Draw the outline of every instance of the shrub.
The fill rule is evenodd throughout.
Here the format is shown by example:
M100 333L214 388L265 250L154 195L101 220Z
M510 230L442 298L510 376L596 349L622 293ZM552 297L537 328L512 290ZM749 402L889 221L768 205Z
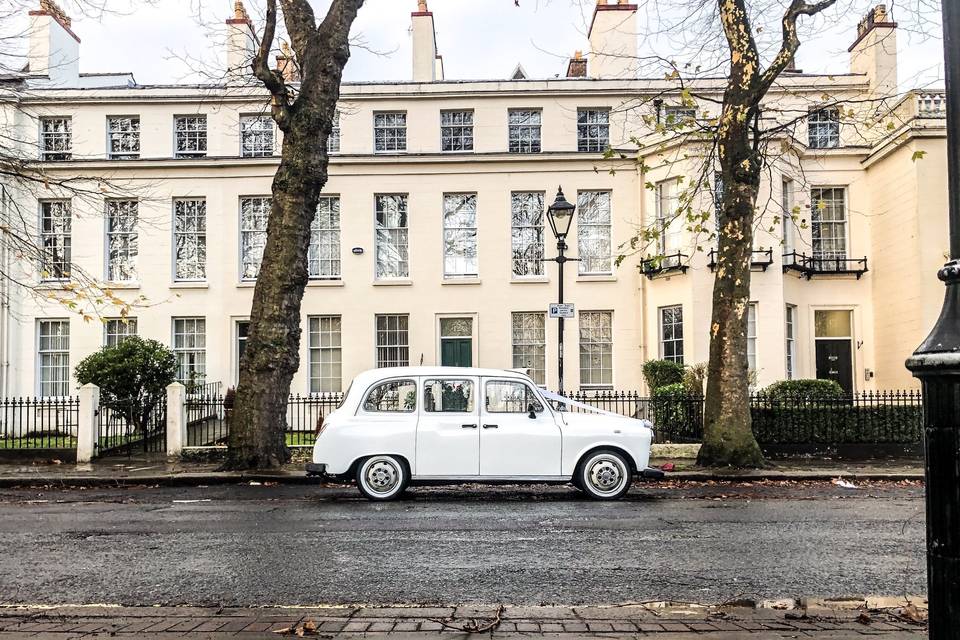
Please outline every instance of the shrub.
M776 382L763 389L760 393L764 398L772 400L828 400L841 398L845 395L842 387L835 381L831 380L811 379L801 379L797 380L785 380Z
M919 405L880 405L859 407L840 402L827 406L778 406L774 403L769 406L751 407L753 431L759 443L767 445L784 444L913 444L922 441L923 428L922 424L923 408Z
M173 352L160 342L131 336L114 346L105 347L82 360L75 369L75 376L80 384L92 383L100 387L100 404L122 415L127 425L136 425L140 431L146 431L152 412L166 393L166 386L175 380L177 367L176 358Z
M691 395L683 382L677 382L658 388L653 391L651 400L653 412L655 434L659 434L658 441L681 442L695 442L702 439L703 420L702 411L702 402L699 395Z
M708 367L707 363L699 363L688 366L685 370L683 377L683 384L689 394L697 396L703 396L705 392L705 387L707 375Z
M682 382L684 375L684 369L683 365L672 361L664 360L650 360L645 362L642 368L642 372L648 388L652 394L658 389L665 386Z

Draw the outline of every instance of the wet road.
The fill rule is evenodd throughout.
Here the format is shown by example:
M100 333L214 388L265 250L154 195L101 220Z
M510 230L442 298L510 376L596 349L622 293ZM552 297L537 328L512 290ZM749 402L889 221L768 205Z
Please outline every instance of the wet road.
M605 603L662 599L718 603L736 597L778 597L925 594L923 488L914 484L875 483L850 491L819 483L673 484L635 489L624 502L588 502L568 487L414 489L409 500L377 505L359 499L354 489L305 486L223 486L204 488L30 489L0 490L0 603L70 603L232 605L347 603Z

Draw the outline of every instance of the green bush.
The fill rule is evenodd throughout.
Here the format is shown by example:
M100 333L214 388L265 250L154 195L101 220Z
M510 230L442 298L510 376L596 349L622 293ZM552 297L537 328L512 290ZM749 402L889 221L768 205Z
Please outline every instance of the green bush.
M800 379L796 380L785 380L776 382L761 390L760 395L769 400L828 400L841 398L845 395L842 387L835 381L831 380L811 379Z
M682 382L684 375L684 369L683 365L672 361L664 360L649 360L643 364L642 373L651 394L654 394L656 390L666 386Z
M75 375L80 385L91 383L100 387L100 404L122 415L127 425L135 425L141 431L146 431L152 412L165 395L167 386L175 380L177 368L176 358L173 352L160 342L132 336L124 339L115 346L105 347L82 360L75 369Z
M708 369L707 363L699 363L686 366L683 377L683 383L688 393L697 396L703 396L705 393L705 387Z
M753 431L760 444L914 444L922 441L922 405L882 405L858 407L839 401L826 406L778 406L776 402L751 408Z
M703 418L702 411L702 401L699 395L691 395L683 382L677 382L658 388L653 391L651 400L655 434L658 434L658 441L681 442L695 442L702 439Z

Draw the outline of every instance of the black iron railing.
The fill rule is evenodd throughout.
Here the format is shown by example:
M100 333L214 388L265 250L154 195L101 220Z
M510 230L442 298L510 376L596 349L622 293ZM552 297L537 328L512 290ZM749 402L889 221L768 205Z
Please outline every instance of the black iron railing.
M685 273L689 269L688 260L688 255L678 252L673 254L645 258L641 260L640 267L641 273L649 278L662 274L674 272Z
M809 256L805 254L796 252L790 252L783 255L783 271L793 270L797 272L808 280L817 275L854 275L858 279L868 271L867 258L851 258L841 255L817 255Z
M49 398L21 397L21 398L0 398L0 449L75 449L77 431L79 420L79 399L75 397Z
M759 249L752 251L751 262L751 269L756 270L765 271L769 266L773 264L773 249ZM718 249L711 249L708 255L709 258L708 267L711 271L715 270L718 263Z
M98 433L95 443L96 456L129 455L137 453L162 453L166 451L166 398L162 397L154 407L147 409L145 416L138 415L138 409L119 404L113 407L102 404L98 409L97 416Z

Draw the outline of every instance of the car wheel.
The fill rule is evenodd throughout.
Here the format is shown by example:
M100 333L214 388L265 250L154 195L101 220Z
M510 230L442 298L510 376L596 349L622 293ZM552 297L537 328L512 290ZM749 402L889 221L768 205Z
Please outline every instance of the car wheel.
M397 457L388 455L377 455L364 460L357 466L356 479L358 488L362 494L370 500L379 501L385 501L397 498L404 492L408 482L408 473L405 463Z
M590 497L597 500L615 500L626 494L630 487L632 480L631 468L622 455L613 451L598 451L590 454L581 462L576 477L582 490Z

